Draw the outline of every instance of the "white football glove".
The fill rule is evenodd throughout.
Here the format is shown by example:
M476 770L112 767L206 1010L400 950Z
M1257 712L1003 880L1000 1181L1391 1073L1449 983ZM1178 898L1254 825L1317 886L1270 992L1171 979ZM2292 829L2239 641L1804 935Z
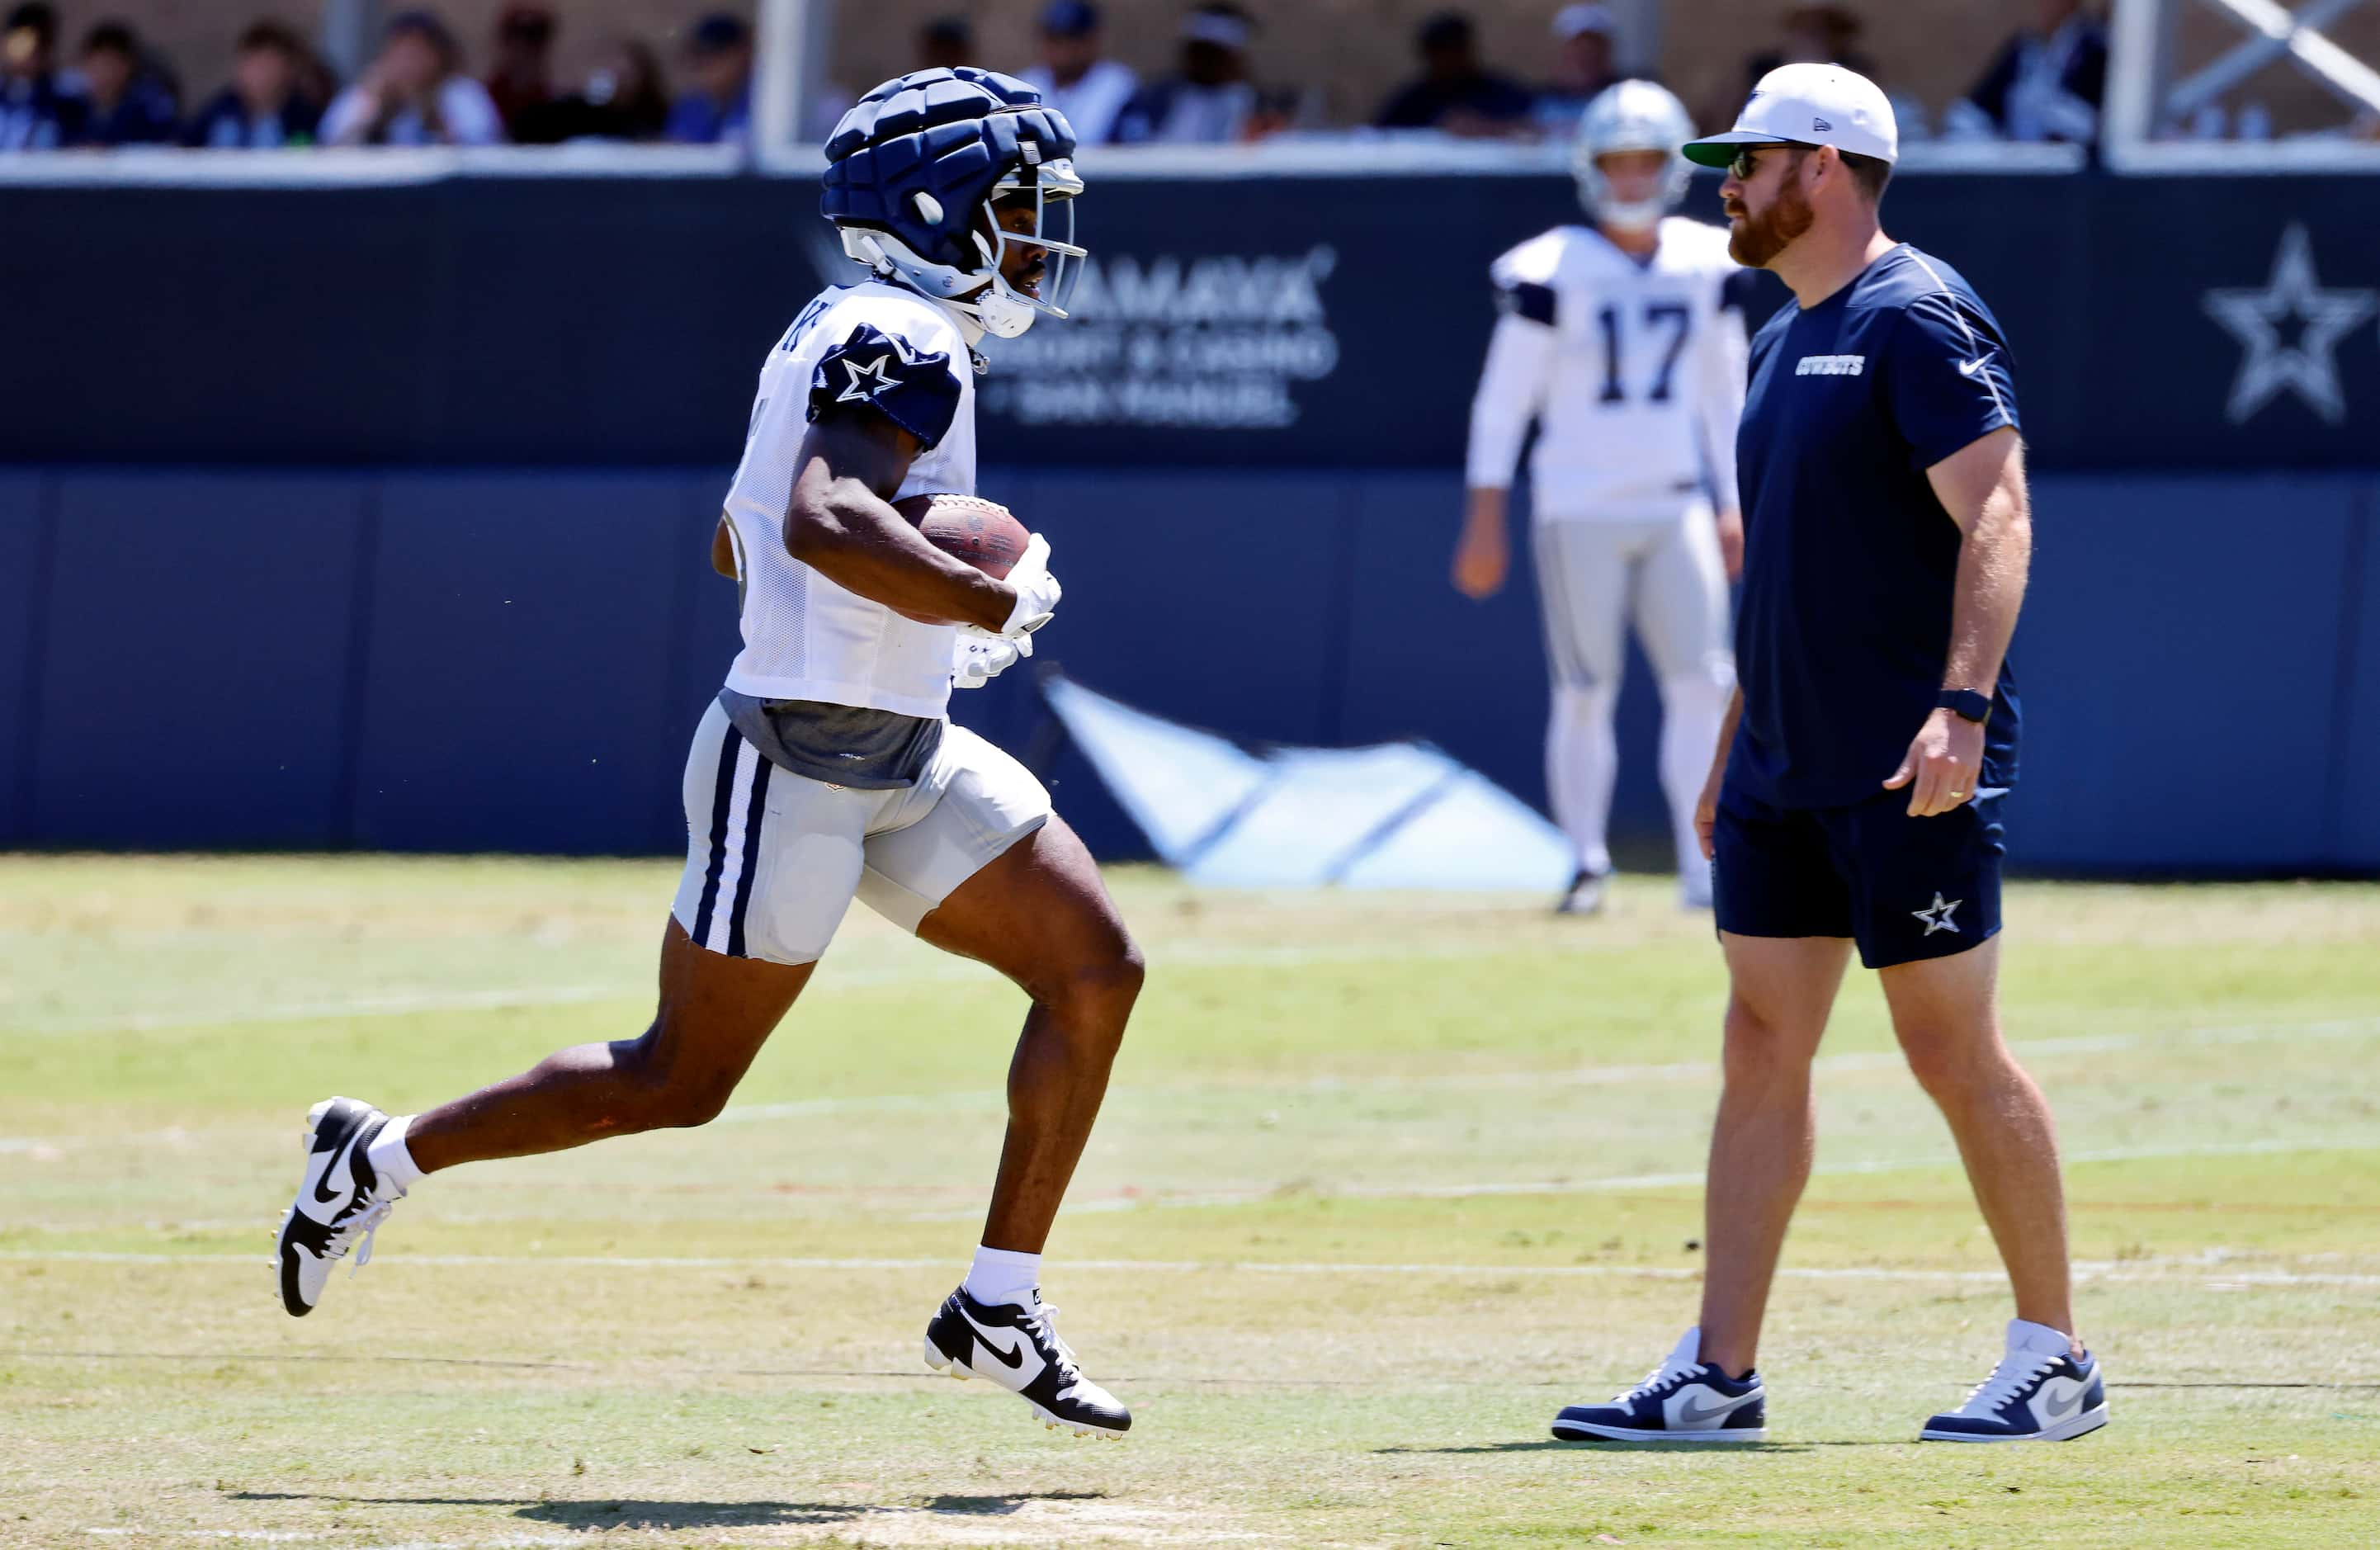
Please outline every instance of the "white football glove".
M1013 639L990 633L970 626L959 627L954 640L952 677L953 690L979 689L1019 660L1033 654L1029 634Z
M1026 548L1004 580L1017 593L1016 603L999 634L1013 640L1021 640L1049 622L1062 596L1062 589L1048 568L1050 547L1041 534L1031 535Z

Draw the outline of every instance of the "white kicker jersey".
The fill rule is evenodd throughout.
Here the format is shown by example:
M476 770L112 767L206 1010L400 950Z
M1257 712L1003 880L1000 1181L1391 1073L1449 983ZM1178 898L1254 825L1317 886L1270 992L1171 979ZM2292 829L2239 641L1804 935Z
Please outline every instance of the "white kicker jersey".
M975 493L977 458L970 337L958 316L905 289L874 281L826 290L808 307L771 353L761 372L746 448L723 507L734 532L742 592L742 649L728 674L727 688L757 698L814 701L938 719L948 708L955 626L917 622L837 584L787 553L782 534L796 458L816 405L868 401L927 443L895 495Z
M1745 393L1746 333L1733 282L1751 274L1729 258L1727 231L1676 215L1659 222L1658 250L1641 263L1589 226L1559 226L1507 252L1491 268L1501 311L1472 409L1466 482L1474 488L1509 488L1529 421L1540 422L1530 465L1538 519L1643 519L1671 512L1708 486L1723 507L1736 503L1735 438Z

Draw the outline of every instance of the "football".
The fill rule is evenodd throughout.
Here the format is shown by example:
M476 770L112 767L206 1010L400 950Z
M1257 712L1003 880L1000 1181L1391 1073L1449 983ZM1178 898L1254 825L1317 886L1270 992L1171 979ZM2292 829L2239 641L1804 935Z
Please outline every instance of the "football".
M997 579L1004 579L1024 552L1031 537L1022 523L1003 506L978 497L951 494L912 495L894 503L894 509L916 527L930 544Z

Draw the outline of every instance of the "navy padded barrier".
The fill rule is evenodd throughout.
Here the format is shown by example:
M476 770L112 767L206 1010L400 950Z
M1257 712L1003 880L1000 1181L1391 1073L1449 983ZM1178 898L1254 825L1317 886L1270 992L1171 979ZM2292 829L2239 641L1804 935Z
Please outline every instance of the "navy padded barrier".
M29 473L0 472L0 847L23 843L31 836L28 811L33 756L31 709L42 642L36 637L43 623L36 610L37 598L46 582L42 565L46 477Z
M619 852L653 848L658 809L684 769L686 710L674 688L684 554L707 535L685 533L683 482L672 475L598 475L544 472L389 477L380 485L380 538L357 772L355 842L370 849Z
M2039 475L2034 482L2035 545L2031 589L2012 654L2026 717L2019 790L2010 812L2011 856L2017 864L2087 870L2273 870L2325 865L2323 781L2336 749L2332 714L2341 656L2341 575L2355 483L2319 476L2180 478Z
M1411 736L1426 737L1542 811L1548 808L1543 749L1549 690L1532 548L1526 484L1517 486L1510 518L1514 564L1503 592L1478 604L1455 592L1449 574L1465 495L1459 474L1367 475L1356 482L1360 524L1352 556L1354 592L1341 739L1356 744ZM1658 774L1658 697L1650 668L1632 636L1618 718L1621 771L1614 795L1611 839L1622 865L1668 871L1675 862Z
M2357 493L2352 542L2345 584L2356 590L2356 633L2343 654L2341 689L2337 698L2339 744L2333 757L2333 787L2339 866L2380 873L2380 478L2364 483Z
M1029 524L1051 540L1054 574L1069 588L1047 648L1052 659L1092 685L1182 720L1257 738L1311 744L1325 736L1336 641L1330 595L1340 566L1334 541L1344 481L1335 474L1267 470L1228 474L1201 470L1137 470L1115 473L1040 472L1032 477Z
M89 474L64 475L58 493L56 550L42 685L31 820L44 844L191 847L324 847L335 842L362 514L354 478L267 474Z

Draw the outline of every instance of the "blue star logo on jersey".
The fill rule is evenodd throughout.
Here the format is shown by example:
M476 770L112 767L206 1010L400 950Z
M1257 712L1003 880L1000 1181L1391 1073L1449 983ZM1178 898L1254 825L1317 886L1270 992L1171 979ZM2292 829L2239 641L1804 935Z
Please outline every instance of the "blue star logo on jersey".
M1927 938L1940 931L1948 931L1955 934L1961 932L1953 918L1953 912L1963 904L1963 900L1945 901L1941 893L1937 891L1931 907L1912 912L1915 918L1925 922L1926 927L1925 934Z
M879 394L892 390L896 384L888 374L892 357L887 353L864 365L846 360L839 362L849 375L849 383L837 396L835 402L873 402Z
M2333 351L2341 338L2371 316L2380 304L2380 293L2371 289L2322 288L2316 277L2309 236L2303 225L2292 224L2285 230L2267 285L2262 288L2209 289L2202 299L2205 311L2240 344L2245 353L2229 396L2226 411L2231 423L2244 423L2285 389L2297 394L2326 424L2342 424L2347 411ZM2295 344L2284 344L2279 323L2299 324Z

